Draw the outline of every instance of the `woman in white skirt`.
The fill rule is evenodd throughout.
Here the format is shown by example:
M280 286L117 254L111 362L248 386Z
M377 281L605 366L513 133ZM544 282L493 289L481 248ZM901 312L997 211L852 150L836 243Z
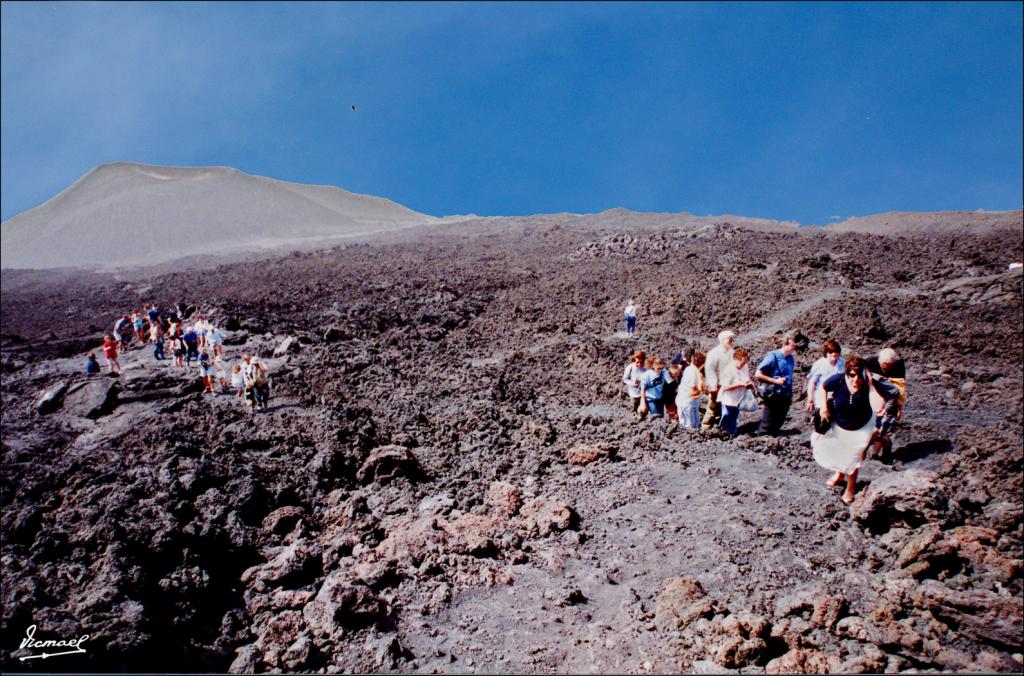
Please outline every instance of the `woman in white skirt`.
M847 360L843 373L829 376L815 394L815 403L822 420L832 422L826 433L813 432L811 439L814 458L818 464L836 473L826 484L833 487L845 479L847 486L842 498L847 505L853 501L857 475L866 449L872 440L875 428L875 409L879 407L871 400L874 395L886 401L898 395L898 389L884 382L871 382L866 376L863 359L855 356Z

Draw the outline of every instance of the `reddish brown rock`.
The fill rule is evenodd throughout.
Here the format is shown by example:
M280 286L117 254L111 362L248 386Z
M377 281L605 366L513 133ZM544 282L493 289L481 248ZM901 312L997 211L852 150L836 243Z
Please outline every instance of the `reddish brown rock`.
M830 630L835 627L836 623L841 619L847 610L848 604L845 598L829 595L825 595L815 603L810 621L812 626L824 628Z
M379 558L392 559L403 565L418 566L428 554L447 551L448 532L444 527L444 520L431 515L421 516L406 515L395 520L388 524L387 535L374 551Z
M290 532L298 522L302 520L305 511L302 507L288 506L277 508L264 518L262 524L262 529L264 533L281 535Z
M767 649L767 643L761 638L744 638L736 636L731 636L718 643L709 651L717 664L727 668L739 668L756 662Z
M837 657L815 651L801 650L791 650L780 657L772 660L765 666L765 673L770 674L827 674L838 668L841 662Z
M586 465L596 461L611 458L614 454L614 447L608 444L578 444L567 450L567 460L570 464L579 465Z
M484 515L470 514L463 514L450 521L441 521L442 527L446 531L449 543L448 548L451 552L481 556L493 553L496 548L493 540L498 523L493 517Z
M487 502L504 514L508 516L513 516L518 513L523 504L523 499L519 490L513 485L508 482L497 481L490 484L487 496Z
M886 653L873 644L868 643L863 646L863 654L848 658L836 669L836 673L850 674L873 673L883 673L887 664L887 657Z
M563 531L572 528L577 515L569 504L549 498L535 498L525 503L519 512L528 532L544 536L556 531Z
M970 562L977 571L992 571L1002 582L1007 582L1020 574L1022 567L1022 559L1008 557L995 548L999 535L994 529L975 526L960 526L946 533L944 542L962 558Z
M698 580L690 578L670 578L663 583L662 588L655 605L655 621L658 627L667 631L683 629L692 622L700 617L711 618L719 608L718 602L707 594Z

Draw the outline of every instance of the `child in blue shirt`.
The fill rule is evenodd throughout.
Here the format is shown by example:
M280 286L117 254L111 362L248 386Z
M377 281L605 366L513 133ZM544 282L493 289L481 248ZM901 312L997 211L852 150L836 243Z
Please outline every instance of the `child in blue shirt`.
M641 397L643 403L652 418L659 418L664 416L664 404L662 396L666 381L669 377L665 369L665 362L663 358L654 357L649 360L648 365L649 370L644 374L640 381Z

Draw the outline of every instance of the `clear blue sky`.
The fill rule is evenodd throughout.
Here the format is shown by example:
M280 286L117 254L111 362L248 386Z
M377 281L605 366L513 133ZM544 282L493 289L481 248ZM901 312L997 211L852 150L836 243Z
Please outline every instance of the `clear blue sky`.
M893 210L1018 209L1022 207L1022 3L766 4L588 4L6 3L2 6L2 74L0 170L3 220L46 201L98 163L124 160L178 166L225 165L260 175L384 196L426 213L500 215L599 211L617 206L642 211L730 213L824 224L832 218Z

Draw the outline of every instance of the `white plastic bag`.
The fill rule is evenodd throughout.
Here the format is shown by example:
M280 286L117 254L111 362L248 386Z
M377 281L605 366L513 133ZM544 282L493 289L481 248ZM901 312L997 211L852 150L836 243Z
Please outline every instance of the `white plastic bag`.
M739 405L740 412L757 412L759 408L757 400L752 391L748 389L745 393L744 396Z

